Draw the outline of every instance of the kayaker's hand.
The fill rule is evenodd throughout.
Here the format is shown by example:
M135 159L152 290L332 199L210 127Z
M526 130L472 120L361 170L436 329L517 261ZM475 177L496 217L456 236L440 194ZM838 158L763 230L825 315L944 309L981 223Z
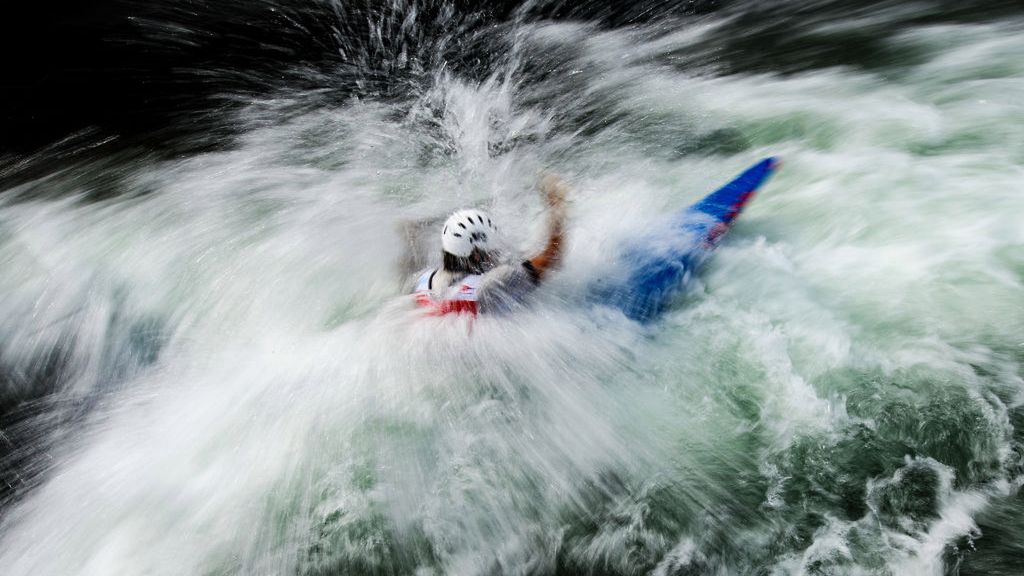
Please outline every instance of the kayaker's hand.
M555 217L559 219L564 218L566 207L567 198L569 193L569 187L562 179L552 174L548 174L542 177L539 187L544 196L545 202L552 212Z

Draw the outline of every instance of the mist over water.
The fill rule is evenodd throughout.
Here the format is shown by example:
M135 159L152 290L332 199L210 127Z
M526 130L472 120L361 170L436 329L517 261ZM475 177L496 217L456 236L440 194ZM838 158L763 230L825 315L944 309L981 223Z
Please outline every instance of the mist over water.
M976 13L882 3L854 13L779 3L774 18L738 3L640 16L610 9L579 13L539 3L487 14L445 4L394 3L361 20L338 7L305 44L284 33L279 64L261 47L235 73L257 91L216 83L215 108L199 106L173 125L172 154L102 124L38 153L10 153L0 173L8 182L0 193L0 574L625 574L1019 574L1023 548L1024 297L1024 20L1013 11ZM402 226L419 222L422 257L437 257L439 221L459 207L485 208L500 226L507 255L526 255L541 242L544 212L535 185L545 170L563 175L573 188L566 257L526 310L504 316L424 318L409 301ZM766 155L784 162L677 304L660 321L642 326L587 300L587 287L616 271L621 247ZM172 19L172 9L140 25L167 50L205 35ZM343 66L296 65L286 57L319 49Z

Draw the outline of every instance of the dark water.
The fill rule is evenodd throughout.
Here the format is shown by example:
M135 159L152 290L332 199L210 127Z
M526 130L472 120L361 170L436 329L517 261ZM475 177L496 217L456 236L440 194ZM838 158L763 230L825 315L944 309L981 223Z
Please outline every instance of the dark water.
M842 2L761 2L715 1L610 3L588 2L429 2L392 4L387 2L203 2L169 3L102 0L94 3L62 2L19 6L4 23L0 41L8 57L0 97L4 151L26 153L76 135L85 143L115 137L151 147L221 145L231 136L231 126L216 117L245 99L279 90L328 89L340 100L350 95L375 97L400 96L442 59L459 74L484 79L499 61L503 38L499 29L514 21L584 21L611 28L660 23L666 28L692 25L711 18L731 19L703 48L678 55L681 66L713 69L718 73L769 71L790 73L830 66L896 67L914 56L888 47L885 40L910 26L930 23L988 21L1014 17L1022 10L1018 2L864 2L852 7ZM818 33L814 27L866 18L873 21ZM415 29L401 29L408 15L415 14ZM400 65L394 57L404 49L409 58Z

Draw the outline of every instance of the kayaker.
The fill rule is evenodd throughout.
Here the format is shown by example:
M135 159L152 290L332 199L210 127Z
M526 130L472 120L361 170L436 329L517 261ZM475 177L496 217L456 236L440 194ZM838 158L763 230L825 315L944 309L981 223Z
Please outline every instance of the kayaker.
M470 209L457 211L446 220L441 231L442 247L442 267L423 272L416 283L414 291L417 304L433 315L460 313L472 314L505 311L522 305L524 298L542 282L551 269L559 264L563 248L568 186L556 176L548 175L541 180L540 186L547 208L547 238L545 246L533 256L520 262L502 263L494 247L498 229L490 217L480 210Z

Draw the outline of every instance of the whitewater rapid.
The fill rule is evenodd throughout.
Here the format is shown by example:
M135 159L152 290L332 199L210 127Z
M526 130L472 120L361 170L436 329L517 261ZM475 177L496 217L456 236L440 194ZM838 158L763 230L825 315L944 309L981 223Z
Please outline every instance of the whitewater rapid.
M907 61L876 70L830 67L793 74L725 74L684 64L722 24L712 20L676 29L657 26L605 30L585 23L517 23L496 31L513 48L492 76L476 82L441 67L403 99L356 98L328 105L315 91L266 97L237 115L244 134L233 148L178 157L78 166L6 190L0 197L0 350L10 394L31 395L40 363L53 362L56 387L18 431L47 447L0 522L0 572L11 575L122 574L943 574L957 547L982 537L977 515L1016 497L1021 481L1020 409L1024 402L1024 194L1024 36L1021 23L917 25L887 40ZM539 241L544 213L534 185L542 171L561 173L573 188L565 263L529 309L512 317L422 318L404 294L402 225L423 222L428 256L437 251L432 225L456 208L481 206L501 225L508 254L524 254ZM655 325L637 325L615 312L582 303L585 287L613 267L616 247L766 155L784 162L677 306Z

